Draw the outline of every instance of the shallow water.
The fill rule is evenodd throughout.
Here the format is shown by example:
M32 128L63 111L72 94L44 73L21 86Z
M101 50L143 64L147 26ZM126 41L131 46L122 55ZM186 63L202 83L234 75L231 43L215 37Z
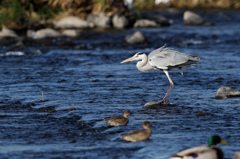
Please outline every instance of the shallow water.
M239 134L240 130L240 98L234 98L216 101L215 96L217 89L224 85L240 90L240 16L240 11L214 11L208 12L198 11L203 17L214 22L216 26L184 26L182 20L182 12L171 13L167 12L160 13L175 22L170 27L158 28L115 30L107 32L92 32L84 33L78 38L64 38L34 41L25 41L26 46L17 47L13 45L14 42L1 42L0 57L0 122L0 152L1 158L148 158L164 159L169 158L171 154L188 147L206 144L208 139L211 135L218 134L230 145L219 145L225 154L225 158L231 159L235 152L240 150ZM144 73L137 71L134 62L124 64L120 64L121 61L140 51L148 53L165 44L180 52L199 55L201 59L199 64L184 71L182 76L179 71L170 71L170 75L175 85L167 101L176 104L172 106L168 106L154 109L142 109L143 105L150 101L161 100L169 88L169 83L164 73L155 71ZM118 136L133 130L140 129L143 121L149 121L153 124L152 135L149 140L136 143L126 143ZM120 115L126 110L130 110L134 117L130 117L128 126L109 128L107 124L98 121L110 116ZM137 30L141 30L146 37L149 43L138 45L126 45L123 40L125 36Z

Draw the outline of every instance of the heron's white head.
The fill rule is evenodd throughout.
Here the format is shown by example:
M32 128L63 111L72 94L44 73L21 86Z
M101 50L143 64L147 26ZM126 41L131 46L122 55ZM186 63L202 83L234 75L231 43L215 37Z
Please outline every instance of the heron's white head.
M139 52L137 53L133 56L121 62L122 63L124 63L132 61L138 61L144 59L144 57L147 55L141 52Z

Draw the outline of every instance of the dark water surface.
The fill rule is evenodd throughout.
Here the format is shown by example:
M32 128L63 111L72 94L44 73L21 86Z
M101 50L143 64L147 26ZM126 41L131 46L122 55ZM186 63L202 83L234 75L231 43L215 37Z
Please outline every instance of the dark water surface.
M207 12L199 12L206 19L211 20L216 26L185 26L182 21L182 12L170 13L166 12L161 13L175 23L169 27L159 28L131 29L118 31L114 30L107 32L92 32L84 33L78 38L66 38L32 41L27 41L27 46L16 47L10 42L1 42L0 57L0 153L1 158L152 158L167 159L171 154L188 147L206 144L208 139L211 135L217 134L230 143L227 145L219 145L225 154L225 158L231 159L234 153L240 150L240 98L235 98L216 101L215 96L217 89L224 85L240 90L240 11L215 11ZM146 110L141 107L147 102L162 99L170 85L164 73L155 71L145 73L139 72L135 66L135 62L120 64L121 61L140 51L148 53L165 44L181 52L199 55L201 59L197 67L192 67L181 73L177 71L170 71L170 75L175 85L167 101L176 105ZM126 143L119 138L120 134L141 128L142 121L151 121L153 126L151 139L136 143ZM107 124L98 121L110 116L120 115L126 110L130 110L135 117L131 117L128 126L109 128ZM146 37L149 43L138 45L128 45L124 43L124 37L139 29Z

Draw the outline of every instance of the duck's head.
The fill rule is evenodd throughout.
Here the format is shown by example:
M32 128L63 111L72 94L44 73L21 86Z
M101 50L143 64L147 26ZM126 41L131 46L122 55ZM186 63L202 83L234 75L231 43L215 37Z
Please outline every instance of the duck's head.
M131 111L124 111L123 115L126 119L128 116L132 116L130 112Z
M146 121L144 121L142 125L143 129L144 129L148 128L152 126L150 122Z
M208 144L209 146L216 145L219 143L226 144L224 145L229 144L227 142L221 139L218 135L213 135L215 136L210 137L208 141Z

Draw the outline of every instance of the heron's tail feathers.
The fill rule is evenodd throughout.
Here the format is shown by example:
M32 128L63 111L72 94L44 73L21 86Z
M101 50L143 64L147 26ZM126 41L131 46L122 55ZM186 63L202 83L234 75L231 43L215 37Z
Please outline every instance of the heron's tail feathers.
M194 62L197 63L199 62L200 58L198 55L188 54L188 56L189 60L193 62L194 65Z

